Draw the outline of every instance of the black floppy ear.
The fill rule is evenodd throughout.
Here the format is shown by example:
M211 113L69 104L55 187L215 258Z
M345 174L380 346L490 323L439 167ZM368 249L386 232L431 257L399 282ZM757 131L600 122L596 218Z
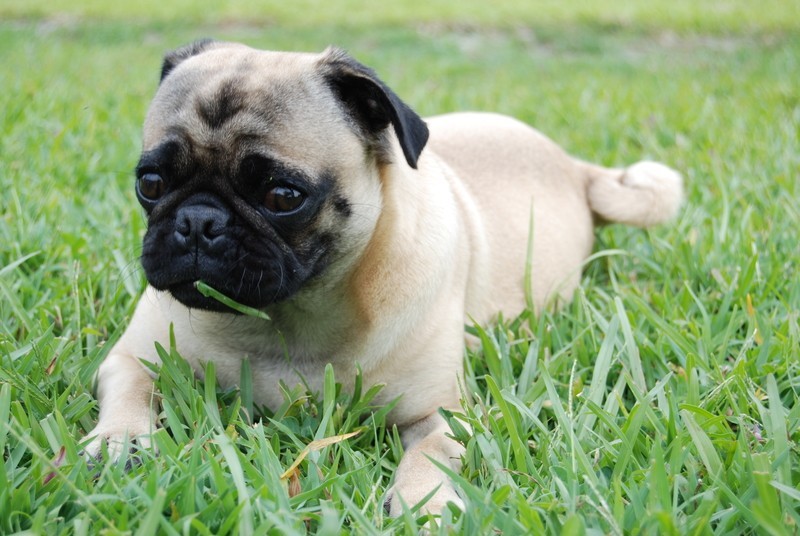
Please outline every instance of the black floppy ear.
M181 62L206 50L217 42L212 39L207 38L199 40L170 52L165 55L161 72L160 81L163 81L166 76Z
M425 122L379 79L373 70L361 64L341 50L333 48L327 50L321 62L327 80L331 88L354 118L364 133L376 140L391 123L399 141L406 160L412 168L416 168L418 159L428 139L429 132Z

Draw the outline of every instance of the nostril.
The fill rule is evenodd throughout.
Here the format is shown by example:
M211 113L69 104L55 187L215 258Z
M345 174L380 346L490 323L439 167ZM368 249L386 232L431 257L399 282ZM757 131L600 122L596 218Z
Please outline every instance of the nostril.
M224 227L217 219L213 218L208 218L202 225L202 234L205 239L212 240L216 238L222 234Z
M183 217L179 217L176 221L176 232L185 237L190 236L192 227L189 217L184 215Z

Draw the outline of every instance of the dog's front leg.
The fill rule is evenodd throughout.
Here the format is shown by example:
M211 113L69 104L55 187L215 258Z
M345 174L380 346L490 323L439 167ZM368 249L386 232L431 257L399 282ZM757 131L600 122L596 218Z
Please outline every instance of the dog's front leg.
M422 507L422 511L433 514L440 514L450 501L463 510L465 505L456 493L452 481L431 460L450 467L455 471L460 471L463 447L445 434L451 432L446 422L437 412L425 418L410 425L401 430L401 436L406 450L395 475L395 481L391 495L390 514L396 517L403 513L403 504L409 507L416 505L432 492L437 490Z
M85 449L86 454L97 458L101 452L102 443L106 441L109 455L113 460L121 455L126 441L135 441L138 446L146 448L150 445L149 437L155 426L157 415L155 409L154 380L139 360L131 355L114 348L101 365L98 372L97 398L101 407L97 426L86 436L93 438Z

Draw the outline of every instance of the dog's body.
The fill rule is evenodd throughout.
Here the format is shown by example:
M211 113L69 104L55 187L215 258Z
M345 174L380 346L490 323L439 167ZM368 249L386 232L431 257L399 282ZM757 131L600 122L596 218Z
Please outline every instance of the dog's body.
M317 55L259 52L242 46L204 42L179 50L166 58L161 85L145 124L143 157L138 169L138 194L150 217L142 262L151 284L137 308L129 328L110 352L99 373L100 418L87 451L96 455L103 439L116 444L127 436L145 439L154 427L153 380L139 360L158 362L154 341L167 346L172 324L178 351L200 372L205 361L214 360L220 383L237 385L243 359L249 358L256 403L272 408L282 403L279 382L321 390L325 365L331 363L346 388L360 366L366 384L385 383L379 402L401 398L389 418L401 428L407 450L395 479L395 493L411 506L440 485L426 509L437 513L447 501L460 502L451 485L427 458L457 465L460 447L445 436L446 426L436 410L459 407L458 379L462 369L465 321L489 322L498 311L513 316L525 308L524 277L531 214L533 218L533 299L539 309L555 298L568 300L578 283L581 267L592 246L595 223L619 221L645 227L673 215L681 200L681 177L661 164L641 163L626 170L612 170L577 161L532 128L504 116L471 113L444 115L423 122L366 68L336 50ZM266 311L271 321L231 313L187 285L200 278L240 302ZM400 501L392 500L392 513L400 512Z

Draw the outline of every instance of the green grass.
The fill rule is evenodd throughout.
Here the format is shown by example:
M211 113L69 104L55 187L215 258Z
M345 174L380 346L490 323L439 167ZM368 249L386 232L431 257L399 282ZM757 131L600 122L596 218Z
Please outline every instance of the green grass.
M0 2L0 380L0 533L300 533L415 534L421 522L412 514L389 520L382 506L402 449L396 432L383 424L387 408L373 408L371 385L354 394L340 392L330 374L323 393L287 392L284 406L254 422L252 389L245 381L241 392L219 390L211 368L201 384L169 348L157 382L164 395L163 428L154 435L160 455L143 452L130 470L121 462L87 466L77 442L96 422L92 377L105 351L122 330L144 281L137 259L144 222L131 188L142 117L156 85L162 52L204 35L239 40L264 48L317 50L336 42L376 69L397 92L424 115L458 109L496 110L526 119L578 156L612 165L657 158L681 170L687 178L688 202L674 223L646 232L616 226L600 230L597 251L624 250L625 254L600 255L588 267L574 302L559 313L513 319L476 330L484 344L467 355L464 411L450 416L454 435L467 446L462 472L452 475L469 508L463 513L447 511L440 521L442 533L659 534L796 534L800 529L800 279L800 139L800 19L796 2L503 2L491 9L489 3L409 2L376 13L357 2L275 3L250 10L244 3L130 2L117 8L106 2ZM311 442L353 432L358 435L327 445ZM280 478L305 451L298 470Z

